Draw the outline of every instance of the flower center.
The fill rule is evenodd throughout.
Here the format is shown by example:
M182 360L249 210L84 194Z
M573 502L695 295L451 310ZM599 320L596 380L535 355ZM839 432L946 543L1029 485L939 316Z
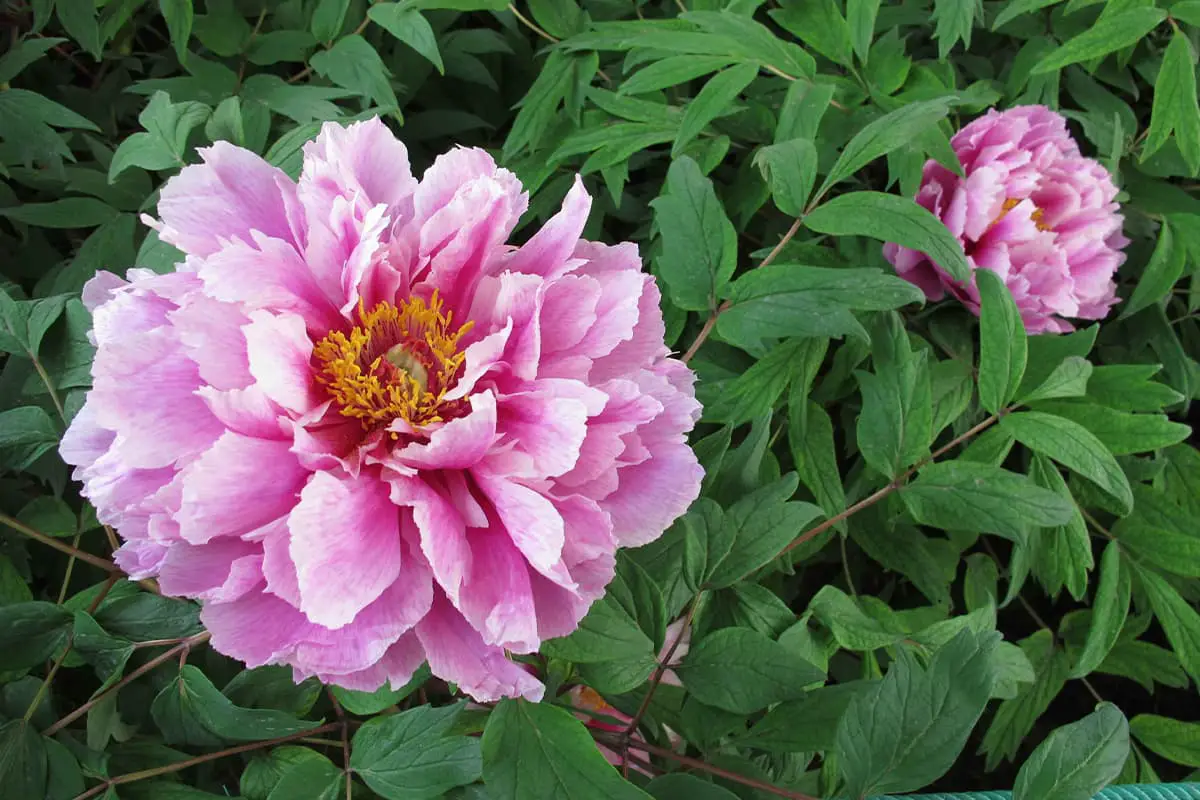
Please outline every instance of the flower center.
M470 329L472 322L452 329L452 312L442 312L442 302L435 292L428 305L422 298L411 298L396 305L382 301L368 312L360 300L357 323L348 333L332 331L313 347L317 382L325 386L343 416L359 419L366 430L386 425L399 418L415 427L459 417L469 409L465 400L445 401L445 395L457 382L466 355L458 350L459 339Z
M992 225L999 223L1011 210L1019 204L1022 200L1018 198L1007 198L1003 205L1001 212L993 222ZM1042 221L1044 213L1042 208L1036 208L1030 216L1039 231L1049 231L1051 228Z

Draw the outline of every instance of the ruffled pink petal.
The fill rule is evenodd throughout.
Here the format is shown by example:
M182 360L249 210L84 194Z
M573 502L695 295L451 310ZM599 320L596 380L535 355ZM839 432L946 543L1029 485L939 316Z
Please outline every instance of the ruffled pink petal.
M296 205L295 186L282 171L270 165L250 151L220 141L199 151L204 163L186 167L161 190L158 206L161 221L158 228L159 239L189 254L203 257L218 252L226 242L237 239L250 243L254 231L289 243L295 240L287 207Z
M296 567L302 612L315 623L334 630L349 623L399 577L401 570L401 551L399 533L399 510L389 501L387 485L375 475L364 472L357 479L319 471L312 476L300 494L300 501L291 512L288 525L291 536L289 554Z
M316 139L304 145L304 165L299 182L298 195L310 216L326 219L330 217L334 198L360 196L370 205L382 204L396 213L411 215L411 198L418 185L411 172L406 148L377 117L345 126L335 122L325 123Z
M172 546L160 568L159 585L165 595L191 597L207 601L229 601L243 596L262 582L262 549L256 544L233 538L222 538L197 546L180 543Z
M305 319L293 314L274 315L261 311L251 313L251 322L243 327L250 372L263 395L280 406L298 414L308 413L326 399L315 384L311 362L314 345L306 333Z
M591 206L591 199L585 188L581 177L577 176L564 200L562 209L549 220L528 242L515 252L505 265L508 270L551 277L561 272L577 243L587 221Z
M320 336L343 321L338 310L342 303L340 287L323 284L291 242L255 234L244 242L233 242L206 257L200 264L198 273L204 284L205 292L217 299L238 304L249 310L285 311L298 315L306 321L309 330Z
M493 702L506 697L523 697L534 702L540 701L544 693L544 686L520 666L510 661L501 648L486 646L480 636L440 592L435 598L432 608L417 627L416 632L425 650L430 668L435 675L454 683L479 702Z
M308 475L288 450L290 443L285 440L267 440L248 437L230 431L223 434L213 446L182 472L182 503L178 514L179 532L183 539L194 544L201 544L220 536L240 536L290 512Z

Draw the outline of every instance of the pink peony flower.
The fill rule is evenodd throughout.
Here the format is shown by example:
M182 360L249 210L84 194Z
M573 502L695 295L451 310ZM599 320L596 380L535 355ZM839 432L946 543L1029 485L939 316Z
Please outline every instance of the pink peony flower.
M993 109L958 132L951 141L966 175L962 179L932 160L926 163L916 201L940 218L962 244L971 267L989 269L1002 277L1015 298L1028 333L1072 331L1073 327L1065 318L1102 319L1117 301L1113 276L1125 257L1121 250L1129 242L1122 234L1123 219L1114 200L1117 190L1107 170L1094 160L1082 156L1061 115L1041 106L1021 106L1000 113ZM932 301L941 298L946 290L978 314L979 296L976 286L957 283L923 253L887 243L883 251L900 276L920 287Z
M127 281L101 273L83 291L94 316L94 387L62 442L62 452L102 519L122 533L117 563L135 578L157 575L164 593L200 599L214 648L251 666L290 663L295 674L362 690L404 683L421 663L481 701L519 695L537 700L544 687L506 656L571 632L613 575L615 549L654 541L696 498L702 472L684 437L699 416L690 370L667 354L657 288L631 243L609 246L579 239L591 202L578 180L555 216L520 248L504 244L528 203L519 181L479 149L456 149L440 157L419 182L411 175L406 150L377 119L344 128L331 123L308 145L298 184L248 151L220 142L163 187L153 228L188 256L172 274L131 269Z

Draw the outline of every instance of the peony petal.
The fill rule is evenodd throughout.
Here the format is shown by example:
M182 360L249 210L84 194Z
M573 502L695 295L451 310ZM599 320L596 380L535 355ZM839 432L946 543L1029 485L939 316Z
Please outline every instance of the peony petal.
M417 634L424 649L432 672L439 677L457 684L459 688L480 702L493 702L503 698L521 696L533 702L540 702L544 693L544 685L518 665L507 659L502 649L485 645L480 636L454 608L446 597L438 593L429 613L416 628Z
M251 322L243 327L249 363L249 370L264 395L284 408L299 414L308 413L326 399L315 384L311 363L313 344L306 333L305 320L294 314L273 315L262 311L251 312Z
M560 272L578 242L589 215L591 202L581 177L577 175L563 202L561 210L556 214L507 261L504 267L515 272L552 276Z
M267 440L248 437L230 431L223 434L211 448L182 471L182 499L178 517L180 535L188 542L201 544L220 536L240 536L289 513L308 474L288 451L289 443L285 440Z
M497 409L495 395L491 392L480 392L469 397L472 413L451 420L431 434L428 442L416 442L406 446L395 453L394 459L403 465L418 469L460 470L469 468L479 462L491 447L497 436Z
M204 163L186 167L163 187L157 204L160 217L159 238L191 255L206 256L221 250L224 242L236 239L249 242L254 231L289 243L294 239L287 206L296 204L294 185L282 171L272 166L250 151L220 141L199 151Z
M399 577L401 569L401 551L399 535L399 510L389 501L389 486L373 474L362 473L356 478L319 471L312 476L300 494L300 501L291 512L288 525L291 535L289 553L296 567L302 612L314 623L336 630L349 623Z
M197 546L180 543L171 547L160 569L159 585L166 596L191 597L207 601L230 601L242 596L260 584L263 579L262 567L263 559L261 546L235 538L222 538Z

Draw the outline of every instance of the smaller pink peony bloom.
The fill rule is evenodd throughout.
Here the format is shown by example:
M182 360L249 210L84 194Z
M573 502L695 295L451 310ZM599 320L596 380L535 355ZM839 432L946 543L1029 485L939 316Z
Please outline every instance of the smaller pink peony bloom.
M529 201L517 178L480 149L455 149L438 157L420 179L412 174L405 148L378 119L344 127L331 123L307 146L298 183L249 151L219 142L163 187L153 228L187 257L169 275L130 269L126 280L101 272L82 292L94 319L93 389L63 439L61 451L101 519L125 539L115 559L134 578L157 576L164 594L199 599L213 648L249 665L290 664L297 680L310 676L358 691L405 683L421 663L478 700L542 696L543 684L508 657L572 632L613 576L616 549L656 539L696 498L703 473L685 438L699 416L691 372L665 346L659 291L631 243L610 246L580 239L591 201L578 179L558 212L520 247L507 243Z
M1028 333L1069 332L1074 326L1065 318L1102 319L1118 300L1113 276L1126 257L1121 251L1129 242L1122 234L1123 218L1114 199L1118 191L1106 169L1095 160L1082 156L1061 115L1042 106L1020 106L1000 113L993 109L958 132L951 141L965 173L961 178L932 160L926 162L916 202L937 215L962 244L970 267L991 270L1003 278L1018 305ZM949 292L978 314L980 297L976 286L959 284L925 254L890 243L884 246L884 254L900 276L920 287L932 301Z

